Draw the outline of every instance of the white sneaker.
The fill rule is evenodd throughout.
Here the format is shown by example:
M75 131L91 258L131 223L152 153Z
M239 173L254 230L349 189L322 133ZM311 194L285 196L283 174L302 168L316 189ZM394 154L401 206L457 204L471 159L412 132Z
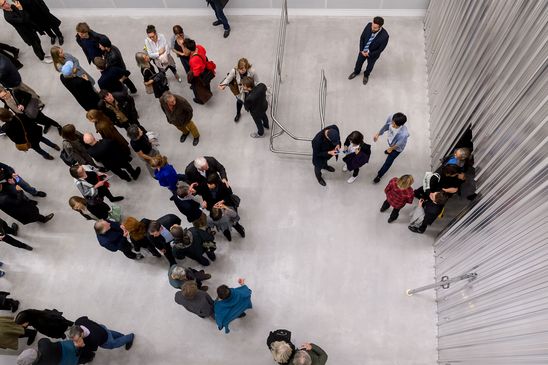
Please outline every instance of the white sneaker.
M51 57L45 57L42 61L42 62L47 64L51 64L53 61Z
M352 183L357 179L357 175L356 177L352 176L347 180L347 183L351 184Z
M347 172L348 170L347 166L348 165L344 164L342 170L343 172Z

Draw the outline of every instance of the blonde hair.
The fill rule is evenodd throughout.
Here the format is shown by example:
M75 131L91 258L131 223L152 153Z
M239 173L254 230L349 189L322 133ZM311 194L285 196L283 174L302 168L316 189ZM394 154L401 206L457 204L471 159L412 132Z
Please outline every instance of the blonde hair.
M53 61L53 65L56 70L56 71L60 72L62 67L65 63L65 57L60 55L62 48L58 46L54 46L50 48L50 53Z
M153 157L152 158L150 162L150 166L154 168L161 168L165 166L168 162L167 157L165 156L160 156L162 155Z
M288 361L291 356L293 351L291 347L287 342L283 341L274 341L271 345L271 351L274 361L278 363L285 363Z
M249 70L252 66L246 58L242 58L238 60L237 67L239 69L246 68L244 69Z
M90 121L96 123L100 121L106 121L110 124L112 124L112 122L109 117L100 110L96 109L90 109L86 114L86 118Z
M181 287L181 289L182 293L185 298L190 299L196 296L196 294L198 291L197 283L194 281L185 281Z
M404 175L397 179L397 185L399 189L406 189L410 187L411 187L414 182L414 179L412 175Z

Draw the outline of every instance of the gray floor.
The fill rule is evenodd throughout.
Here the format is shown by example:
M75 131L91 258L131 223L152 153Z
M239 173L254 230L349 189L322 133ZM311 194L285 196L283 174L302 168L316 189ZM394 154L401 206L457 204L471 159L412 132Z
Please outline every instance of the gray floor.
M365 88L359 79L347 81L355 60L359 37L366 18L292 18L288 30L279 116L297 135L312 136L320 126L317 108L320 69L324 67L328 79L327 120L339 123L343 137L356 128L362 131L369 142L388 114L399 110L408 114L411 137L408 146L380 185L370 183L384 158L385 139L374 145L371 161L354 184L348 186L341 162L332 162L338 172L325 174L327 189L317 185L309 159L273 155L268 149L268 139L252 140L253 122L247 113L236 126L232 119L236 108L230 91L216 92L207 106L195 106L195 119L203 137L198 147L179 143L177 131L167 124L155 99L140 87L136 100L143 125L160 133L161 149L181 171L189 161L202 154L215 156L226 166L234 191L242 197L241 216L248 235L229 243L219 238L218 260L208 269L212 274L211 289L222 283L235 284L238 277L245 277L253 293L254 307L245 319L234 322L229 336L218 331L213 322L193 316L173 302L174 291L166 280L167 264L150 256L138 263L127 260L121 253L113 254L97 245L91 224L69 209L67 199L78 193L62 161L46 161L34 153L17 152L9 141L2 138L2 160L16 167L20 174L50 195L39 203L43 213L56 212L54 220L46 225L33 224L22 227L20 237L36 247L34 253L0 245L0 257L7 272L0 285L22 300L22 308L58 308L70 319L84 314L122 332L134 331L137 336L133 350L98 351L96 364L273 364L264 342L270 329L289 328L296 343L315 342L328 351L330 364L431 364L435 362L435 308L432 292L407 298L404 290L433 281L432 236L411 234L406 228L411 207L404 208L398 221L387 225L388 215L379 213L385 183L393 176L411 172L419 185L428 166L428 116L422 21L416 18L386 18L386 26L392 38ZM108 34L121 49L133 74L132 79L141 86L141 77L131 55L142 48L146 24L155 23L160 31L169 34L173 23L183 24L185 32L207 48L209 57L218 64L218 81L242 55L248 57L267 86L271 83L278 17L235 17L231 20L233 31L228 41L222 38L222 29L210 27L211 18L86 18L95 30ZM93 131L82 110L60 83L52 66L38 63L29 47L22 47L23 79L42 95L46 113L62 123L73 122L80 130ZM125 214L151 218L176 211L164 190L146 174L137 182L128 184L116 178L112 180L112 192L128 197L121 203ZM85 63L85 57L73 39L73 27L80 19L64 19L62 29L67 38L64 48ZM281 136L278 146L306 150L309 143L295 143ZM178 84L171 78L172 91L192 98L187 84ZM15 352L4 352L0 363L13 363ZM6 41L22 45L10 28ZM48 137L61 142L53 130ZM96 77L94 67L84 66Z

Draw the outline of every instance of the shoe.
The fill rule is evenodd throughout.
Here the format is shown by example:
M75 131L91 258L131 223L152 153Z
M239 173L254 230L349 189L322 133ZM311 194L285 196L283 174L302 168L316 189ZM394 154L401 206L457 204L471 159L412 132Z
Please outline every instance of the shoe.
M193 146L197 146L199 142L199 137L197 137L193 139Z
M244 312L241 314L240 314L238 318L242 318L246 316L246 313Z
M241 114L239 113L238 112L234 118L234 122L238 122L240 120Z
M56 151L61 151L61 150L60 146L56 145L53 147Z
M204 277L205 278L201 280L207 280L211 279L212 275L211 277L211 274L205 274Z
M229 229L223 231L223 234L228 241L231 242L232 240L231 233Z
M47 134L51 126L51 125L48 124L44 126L43 129L43 134Z
M16 49L15 53L14 51L13 54L14 58L17 59L18 59L20 51L19 49Z
M351 176L347 181L347 183L351 184L352 183L357 179L357 176Z
M230 35L230 29L226 30L225 30L223 34L223 37L226 38Z
M44 58L42 61L42 62L48 64L50 64L54 61L50 58Z
M135 173L131 175L131 176L133 180L137 180L141 172L141 168L139 167L138 166L135 170Z
M250 134L250 137L253 138L261 138L265 136L264 134L262 135L257 134L259 133L254 132Z
M391 223L397 219L398 218L389 217L388 222L389 223Z
M200 287L200 290L207 292L209 288L208 286L204 286Z
M19 301L15 300L14 300L12 304L11 311L13 313L14 313L18 310L20 303Z
M43 155L44 159L48 160L52 160L55 158L53 156L49 155L45 156L44 157Z
M373 183L377 184L378 183L380 182L381 178L377 176L377 177L374 178Z
M35 330L28 330L31 331L31 332L29 336L27 341L27 345L30 346L34 341L36 337L37 333L37 331Z
M330 172L335 172L335 168L331 166L327 166L325 169Z
M0 278L4 276L5 276L6 273L4 271L0 270Z
M130 342L129 342L125 344L125 348L126 350L130 350L133 344L134 339L134 335L132 339Z
M41 223L45 223L52 219L54 215L54 213L51 213L47 215Z
M0 267L2 267L3 266L3 262L0 262Z
M408 229L413 232L418 233L418 229L416 227L412 226L408 226Z
M64 43L64 38L63 36L59 36L58 39L59 44L61 47Z
M355 78L358 74L354 72L352 72L348 77L349 80L351 80Z
M343 172L347 172L348 170L347 166L348 165L344 164L342 170Z
M56 37L54 36L52 36L51 39L51 45L54 45L56 41Z
M46 193L42 191L38 191L35 196L39 197L43 197L42 198L47 196L47 194Z
M267 125L263 125L264 129L265 129L269 130L269 126Z
M222 24L223 23L219 20L217 20L211 24L214 26L218 26Z
M239 233L242 238L246 237L245 236L245 229L242 225L238 224L233 226L235 230Z
M324 179L320 177L320 178L317 179L319 184L323 186L326 186L326 183Z
M389 204L385 206L384 203L383 204L380 209L380 212L384 212L390 208L390 205Z
M30 245L22 244L25 246L21 247L26 250L31 251L33 250L33 247L29 246Z
M60 136L61 136L62 132L62 127L60 126L58 126L57 129Z
M188 136L188 132L187 134L182 134L180 138L180 142L183 143L185 142Z
M16 223L12 223L11 227L14 232L12 235L15 236L19 235L18 234L19 227Z
M140 253L136 253L136 257L135 260L140 260L144 258L144 257L145 256Z
M206 252L207 257L212 261L215 261L216 260L216 256L214 252Z
M193 98L193 101L198 104L203 105L204 103L200 100L196 98Z
M109 200L112 202L117 202L122 200L125 198L122 196L116 196L111 199Z
M369 77L364 75L364 76L362 81L364 86L365 85L368 83Z

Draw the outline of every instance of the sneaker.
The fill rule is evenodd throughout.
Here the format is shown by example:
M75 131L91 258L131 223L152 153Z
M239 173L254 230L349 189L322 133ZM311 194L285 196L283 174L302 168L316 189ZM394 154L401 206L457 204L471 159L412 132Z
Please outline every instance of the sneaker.
M250 134L250 137L253 138L261 138L265 136L264 134L262 135L257 134L259 133L254 132Z
M19 235L18 234L19 227L16 223L12 223L11 227L14 232L12 235L15 236Z
M109 200L112 202L117 202L122 200L125 198L122 196L116 196L111 199Z
M188 136L188 132L187 134L182 134L180 138L180 142L183 143L185 142Z
M135 260L140 260L144 258L144 255L140 253L136 253L136 257Z
M193 146L197 146L199 142L199 137L197 137L193 139Z
M342 168L343 173L344 172L347 172L348 170L347 166L345 163Z
M347 183L351 184L352 183L359 177L356 176L351 176L347 181Z
M335 168L331 166L327 166L325 169L330 172L335 172Z
M134 337L134 334L130 342L126 343L125 345L125 349L128 350L132 347L135 335Z
M381 178L378 176L376 176L373 181L373 183L377 184L378 183L380 182Z
M207 280L211 279L212 275L211 277L211 274L204 274L204 278L201 280Z
M364 75L363 78L362 83L363 81L363 85L366 85L368 82L369 77Z
M133 180L137 180L141 172L141 168L139 167L138 166L135 170L135 173L131 175L131 176Z
M357 76L358 74L354 72L352 72L348 77L349 80L351 80Z
M217 20L211 24L214 26L218 26L222 24L222 22L218 20Z
M241 114L239 113L238 112L234 118L234 122L238 122L240 120Z
M39 197L43 197L42 198L47 196L47 194L45 192L41 191L37 191L37 194L36 192L35 196Z
M226 30L225 30L223 34L223 37L226 38L230 35L230 29Z
M44 63L49 64L53 63L53 59L52 61L51 57L46 57L41 61Z

